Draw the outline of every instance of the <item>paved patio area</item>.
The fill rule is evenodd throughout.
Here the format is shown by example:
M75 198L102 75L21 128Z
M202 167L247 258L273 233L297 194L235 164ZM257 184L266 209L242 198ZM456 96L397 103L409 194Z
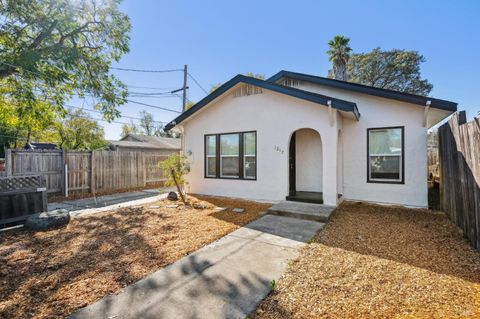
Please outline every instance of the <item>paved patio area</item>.
M100 196L60 202L56 202L48 203L48 211L59 209L66 209L72 212L88 209L106 207L124 203L134 201L155 197L169 192L173 188L164 188L160 189L151 189L139 191L118 193L109 195Z
M69 317L74 319L90 318L245 318L269 292L269 283L273 280L278 280L285 270L289 260L298 256L299 249L325 224L319 222L279 216L266 215L169 266L124 289L120 294L106 297L94 304L82 309Z

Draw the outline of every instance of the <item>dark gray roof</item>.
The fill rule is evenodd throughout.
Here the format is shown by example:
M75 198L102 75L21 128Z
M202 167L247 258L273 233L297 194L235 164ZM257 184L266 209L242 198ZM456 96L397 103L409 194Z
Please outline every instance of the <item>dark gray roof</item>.
M148 144L155 148L164 149L172 149L179 150L181 147L181 138L156 137L158 136L148 136L137 134L132 134L130 133L119 141L112 141L115 142L121 142L140 143L144 143L139 145ZM131 141L125 139L132 139L135 141Z
M323 77L299 73L282 70L265 81L275 83L283 78L287 78L314 83L330 87L352 91L400 101L426 106L427 101L431 101L430 107L453 112L456 112L457 108L457 103L445 100L439 99L407 93L390 90L349 82L336 80Z
M315 93L285 86L255 78L242 75L239 74L225 83L213 92L194 105L165 126L165 130L169 130L189 117L237 84L240 83L245 83L294 97L327 106L327 102L331 100L332 107L341 111L350 112L359 120L360 115L356 104L352 102Z
M57 148L57 145L53 143L45 142L31 142L26 145L25 146L26 149L39 149L52 150Z

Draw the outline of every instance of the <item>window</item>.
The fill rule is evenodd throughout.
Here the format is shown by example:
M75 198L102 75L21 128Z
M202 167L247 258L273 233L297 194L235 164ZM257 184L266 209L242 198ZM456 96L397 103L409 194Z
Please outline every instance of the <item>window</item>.
M367 130L368 166L367 168L368 172L367 182L398 183L404 183L404 158L403 154L404 142L404 127L390 127L388 128L375 128Z
M206 136L206 176L211 177L216 177L216 136L214 135L209 135L211 136Z
M220 176L230 178L239 178L239 151L240 145L239 134L227 134L223 135L220 135Z
M205 135L205 177L211 178L246 179L256 180L256 132L240 132L238 133L215 134Z
M256 179L256 133L243 133L244 141L244 178L247 179Z

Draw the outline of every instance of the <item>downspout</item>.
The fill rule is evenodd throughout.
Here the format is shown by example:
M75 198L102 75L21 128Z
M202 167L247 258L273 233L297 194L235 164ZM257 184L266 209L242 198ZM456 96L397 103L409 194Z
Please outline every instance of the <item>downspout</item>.
M428 100L427 99L425 109L424 108L423 124L422 122L423 127L426 127L427 125L427 119L431 104L431 102L432 101Z
M332 105L332 101L330 100L328 100L327 103L329 111L330 119L330 124L332 127L334 123L333 112Z

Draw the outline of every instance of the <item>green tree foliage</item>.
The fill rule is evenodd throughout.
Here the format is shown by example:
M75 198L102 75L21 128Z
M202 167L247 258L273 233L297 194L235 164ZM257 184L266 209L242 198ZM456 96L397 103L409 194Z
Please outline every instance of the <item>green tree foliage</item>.
M159 123L154 120L153 114L150 113L145 111L141 111L140 114L141 117L139 126L142 133L143 134L149 136L161 136L161 134L163 130L163 124Z
M162 169L166 178L165 185L168 186L176 186L178 192L181 197L182 201L186 204L186 194L184 190L184 186L186 183L185 176L190 170L188 159L184 156L177 153L172 153L167 159L159 163L160 168Z
M153 114L145 111L140 111L140 122L138 125L132 122L129 124L123 124L122 127L121 138L131 133L149 136L168 137L178 137L178 134L168 131L168 132L164 130L164 125L160 122L155 120Z
M51 125L52 125L59 115L53 110L47 102L43 101L38 101L33 104L24 104L19 106L15 106L8 102L8 96L6 96L4 92L11 89L8 87L1 87L1 80L0 82L0 145L3 147L22 147L31 140L32 132L45 130Z
M255 74L252 72L248 72L243 75L250 77L251 77L262 80L265 80L265 75L261 74ZM223 84L221 83L217 83L210 89L210 93L214 92L217 89Z
M255 74L252 72L249 72L245 73L245 76L251 77L262 80L265 80L265 75L261 74Z
M85 150L91 150L100 149L106 147L107 143L104 138L104 129L95 121L90 118L89 114L81 110L76 110L74 111L68 110L65 117L56 121L53 125L53 127L45 131L34 133L33 136L36 140L47 142L51 142L57 144L58 148L64 149Z
M82 0L78 1L64 0L1 0L0 5L0 14L2 21L0 28L0 86L4 87L1 113L7 105L13 105L15 114L23 120L19 129L26 128L29 133L42 128L39 123L45 123L45 118L51 120L56 116L65 115L64 103L76 94L81 97L88 95L96 99L95 107L103 112L105 119L112 120L120 115L117 106L124 103L127 96L126 87L114 76L109 73L111 63L120 59L128 50L130 24L127 16L118 10L119 0Z
M140 130L136 124L135 124L132 120L130 124L123 124L121 130L122 128L121 136L122 138L128 135L129 134L137 134L141 131Z
M353 54L350 59L347 68L349 81L376 87L426 96L431 92L433 85L426 79L422 79L420 69L421 63L425 62L425 58L416 51L410 51L395 49L388 51L383 51L379 48L376 48L369 53Z
M333 39L328 42L330 49L326 52L329 56L329 61L332 62L333 66L332 70L334 79L347 81L347 64L350 58L350 53L352 50L349 45L350 39L341 35L336 35Z

